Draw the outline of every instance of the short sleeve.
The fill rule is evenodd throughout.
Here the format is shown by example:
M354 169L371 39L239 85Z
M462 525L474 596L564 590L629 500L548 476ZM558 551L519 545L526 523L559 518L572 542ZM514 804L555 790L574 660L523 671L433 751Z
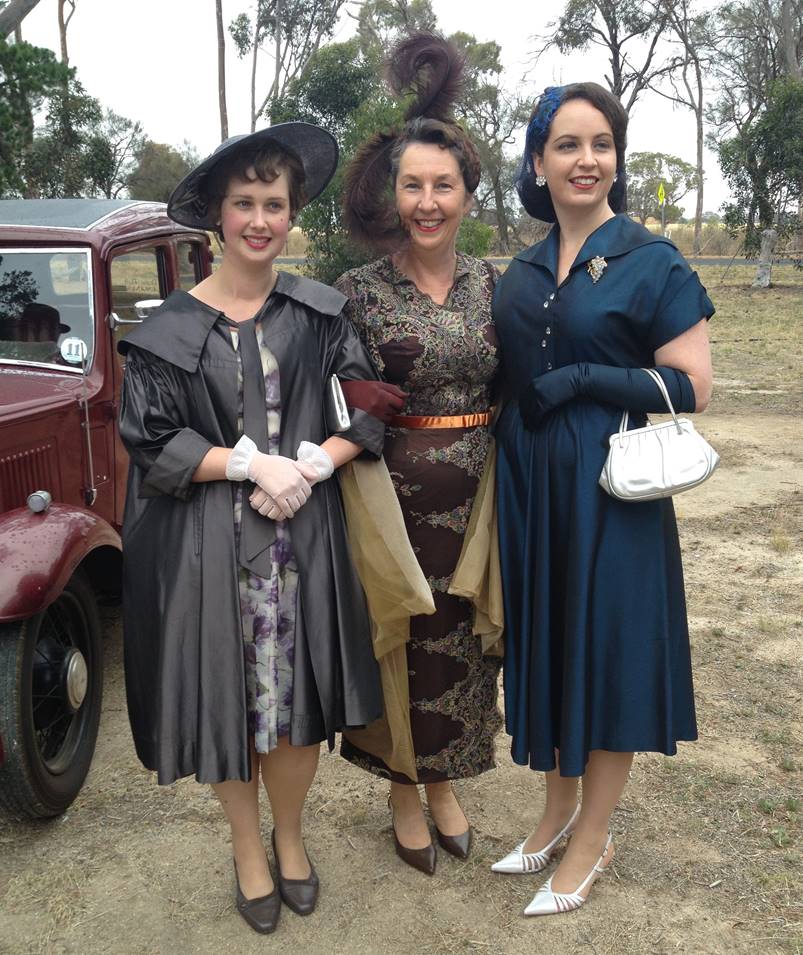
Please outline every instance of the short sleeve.
M656 270L656 274L663 275L662 285L657 291L657 306L649 330L649 344L653 352L695 325L703 318L709 319L715 312L715 308L698 277L678 251L672 247L671 252L672 257L667 270ZM667 247L662 245L657 247L662 250Z
M143 474L140 497L150 497L168 494L187 501L193 491L192 476L213 444L187 425L187 409L182 406L183 387L177 377L183 373L167 362L132 347L128 353L121 392L119 427L121 438L134 464Z

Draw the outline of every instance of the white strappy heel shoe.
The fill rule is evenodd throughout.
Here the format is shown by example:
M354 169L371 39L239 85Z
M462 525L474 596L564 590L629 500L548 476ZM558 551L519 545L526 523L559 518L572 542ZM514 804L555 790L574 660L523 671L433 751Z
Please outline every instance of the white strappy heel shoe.
M578 804L568 823L553 839L550 843L540 850L530 853L523 853L524 841L502 859L491 866L491 871L508 874L533 874L542 871L549 863L556 850L558 843L574 830L581 808L580 804Z
M573 893L556 893L551 888L553 876L549 878L545 884L539 888L534 897L524 910L524 916L546 915L566 913L580 908L587 899L580 894L588 886L603 872L608 865L601 865L607 858L612 842L612 837L609 832L604 850L590 872Z

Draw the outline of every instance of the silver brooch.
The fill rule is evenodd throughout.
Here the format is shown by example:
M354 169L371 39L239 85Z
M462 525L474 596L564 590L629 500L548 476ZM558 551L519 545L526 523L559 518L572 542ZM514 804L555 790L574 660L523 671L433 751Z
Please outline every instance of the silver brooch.
M601 256L596 256L588 263L588 272L591 277L593 283L596 284L602 276L607 266L606 260Z

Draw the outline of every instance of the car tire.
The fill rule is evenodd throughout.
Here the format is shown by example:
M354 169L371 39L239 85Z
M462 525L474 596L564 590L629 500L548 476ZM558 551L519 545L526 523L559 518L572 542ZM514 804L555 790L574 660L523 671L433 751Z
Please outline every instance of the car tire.
M29 619L0 625L0 738L5 756L0 766L0 808L9 816L43 818L61 815L78 795L88 772L94 752L101 712L103 671L101 630L95 596L84 572L77 570L57 599L43 611Z

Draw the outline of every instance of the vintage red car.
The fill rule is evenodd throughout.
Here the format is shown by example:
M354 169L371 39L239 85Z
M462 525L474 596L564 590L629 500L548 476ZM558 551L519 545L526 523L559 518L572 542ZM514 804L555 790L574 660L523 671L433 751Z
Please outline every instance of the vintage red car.
M174 287L191 288L210 271L211 256L207 234L183 228L167 218L164 204L123 200L0 200L0 808L11 814L43 817L61 814L78 794L89 769L96 741L102 698L102 643L97 601L119 593L121 561L120 533L128 462L116 426L122 367L115 343Z

